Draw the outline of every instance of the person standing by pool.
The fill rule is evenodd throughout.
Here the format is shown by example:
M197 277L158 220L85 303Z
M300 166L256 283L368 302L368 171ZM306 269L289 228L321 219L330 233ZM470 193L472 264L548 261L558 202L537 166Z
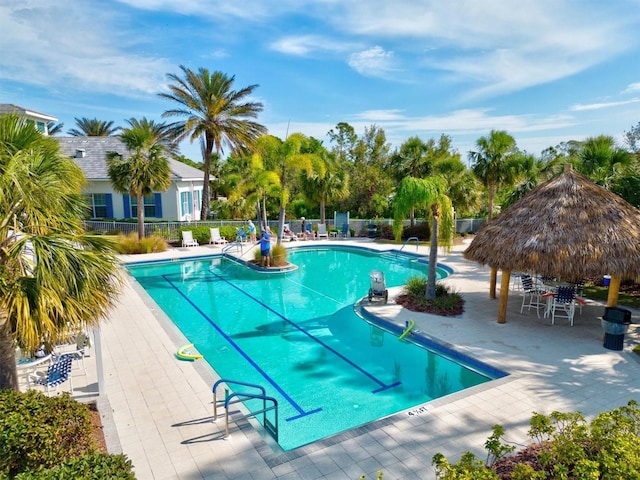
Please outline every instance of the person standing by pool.
M252 220L249 219L247 222L248 226L248 231L250 235L251 241L253 243L257 242L256 241L256 228L252 221Z
M261 233L260 242L260 248L262 260L262 267L270 267L270 234L265 230Z
M304 216L302 216L301 219L301 234L300 236L304 239L306 239L307 232L306 229L306 220Z

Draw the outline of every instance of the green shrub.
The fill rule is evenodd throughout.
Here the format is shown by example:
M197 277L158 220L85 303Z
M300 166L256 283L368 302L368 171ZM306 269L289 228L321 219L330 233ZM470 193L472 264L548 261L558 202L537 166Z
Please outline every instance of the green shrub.
M68 459L88 453L94 449L90 411L88 405L77 402L66 393L61 396L49 398L42 393L34 390L23 393L3 388L0 393L0 474L12 476L18 473L36 469L53 467Z
M416 237L423 241L430 241L430 227L428 222L424 222L414 225L413 227L409 226L403 228L402 237L402 241L412 237Z
M503 431L494 426L494 432L484 445L489 453L486 464L467 451L458 463L450 464L442 454L436 454L431 461L436 466L436 477L441 480L469 480L498 478L495 471L500 471L501 477L516 480L577 479L640 479L640 410L636 401L630 401L627 405L607 412L602 412L589 424L580 412L572 413L553 412L548 416L533 412L528 435L535 442L510 456L503 456L514 449L501 442Z
M112 479L125 480L135 480L135 476L132 471L132 465L125 455L112 455L101 453L92 453L87 455L70 459L59 465L50 469L43 469L35 471L22 473L15 476L15 480L48 480L71 479L94 480Z
M168 244L163 238L153 235L139 240L138 237L137 232L132 232L126 236L120 235L118 238L116 248L117 252L123 254L129 254L152 253L164 251L168 249Z
M427 277L423 276L411 276L407 281L405 288L405 293L413 298L425 297L426 288L427 282Z
M271 266L277 267L286 266L288 263L287 256L287 252L286 248L282 245L276 245L271 248Z

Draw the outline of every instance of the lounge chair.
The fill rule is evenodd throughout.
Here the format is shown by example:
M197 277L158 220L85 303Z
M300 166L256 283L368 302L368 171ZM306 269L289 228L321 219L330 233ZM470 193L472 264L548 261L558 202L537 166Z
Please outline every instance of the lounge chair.
M289 224L284 224L282 239L284 241L293 241L297 240L297 238L295 234L290 230Z
M340 230L338 235L339 237L348 238L350 234L349 229L349 225L348 223L345 223L342 225L342 229Z
M51 390L57 389L57 386L67 381L67 379L70 383L70 391L73 395L73 388L71 379L72 359L72 355L66 354L57 358L59 359L50 365L46 373L36 372L29 374L27 379L29 386L40 385L44 387L47 394L49 394Z
M322 223L319 223L318 225L317 236L319 238L328 238L329 236L326 228L326 224Z
M228 242L225 237L221 236L220 233L220 229L217 227L212 227L214 228L210 228L210 244L219 244L223 245L228 243Z
M193 238L193 234L192 231L188 230L184 230L183 232L182 230L182 247L186 247L199 246L199 243Z

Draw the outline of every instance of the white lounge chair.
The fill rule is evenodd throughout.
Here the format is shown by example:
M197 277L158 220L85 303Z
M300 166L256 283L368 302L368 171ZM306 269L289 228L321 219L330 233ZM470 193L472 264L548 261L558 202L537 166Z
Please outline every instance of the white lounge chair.
M210 244L219 244L223 245L228 243L228 242L225 237L221 236L220 233L220 229L217 227L213 227L215 228L210 228Z
M182 247L186 247L199 246L199 243L193 237L193 233L189 230L184 230L186 231L182 231Z
M328 238L329 236L326 228L326 224L322 223L319 223L318 225L317 236L319 238Z

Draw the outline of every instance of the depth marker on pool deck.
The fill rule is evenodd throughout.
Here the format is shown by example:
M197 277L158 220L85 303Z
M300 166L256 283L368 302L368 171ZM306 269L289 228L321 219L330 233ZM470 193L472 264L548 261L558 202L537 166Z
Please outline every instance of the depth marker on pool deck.
M375 389L371 392L375 394L385 390L397 387L402 383L398 381L388 385L380 380L328 345L323 342L307 331L272 308L256 298L244 290L235 285L223 277L209 270L209 273L214 276L225 282L248 297L252 300L279 317L315 341L369 378L380 386L380 388Z
M204 318L226 339L228 343L234 347L236 351L246 359L287 401L288 403L298 411L299 415L285 419L288 421L298 419L322 411L322 407L308 411L306 411L301 407L263 370L226 334L218 325L180 290L169 277L169 275L162 275L166 282L175 290Z

